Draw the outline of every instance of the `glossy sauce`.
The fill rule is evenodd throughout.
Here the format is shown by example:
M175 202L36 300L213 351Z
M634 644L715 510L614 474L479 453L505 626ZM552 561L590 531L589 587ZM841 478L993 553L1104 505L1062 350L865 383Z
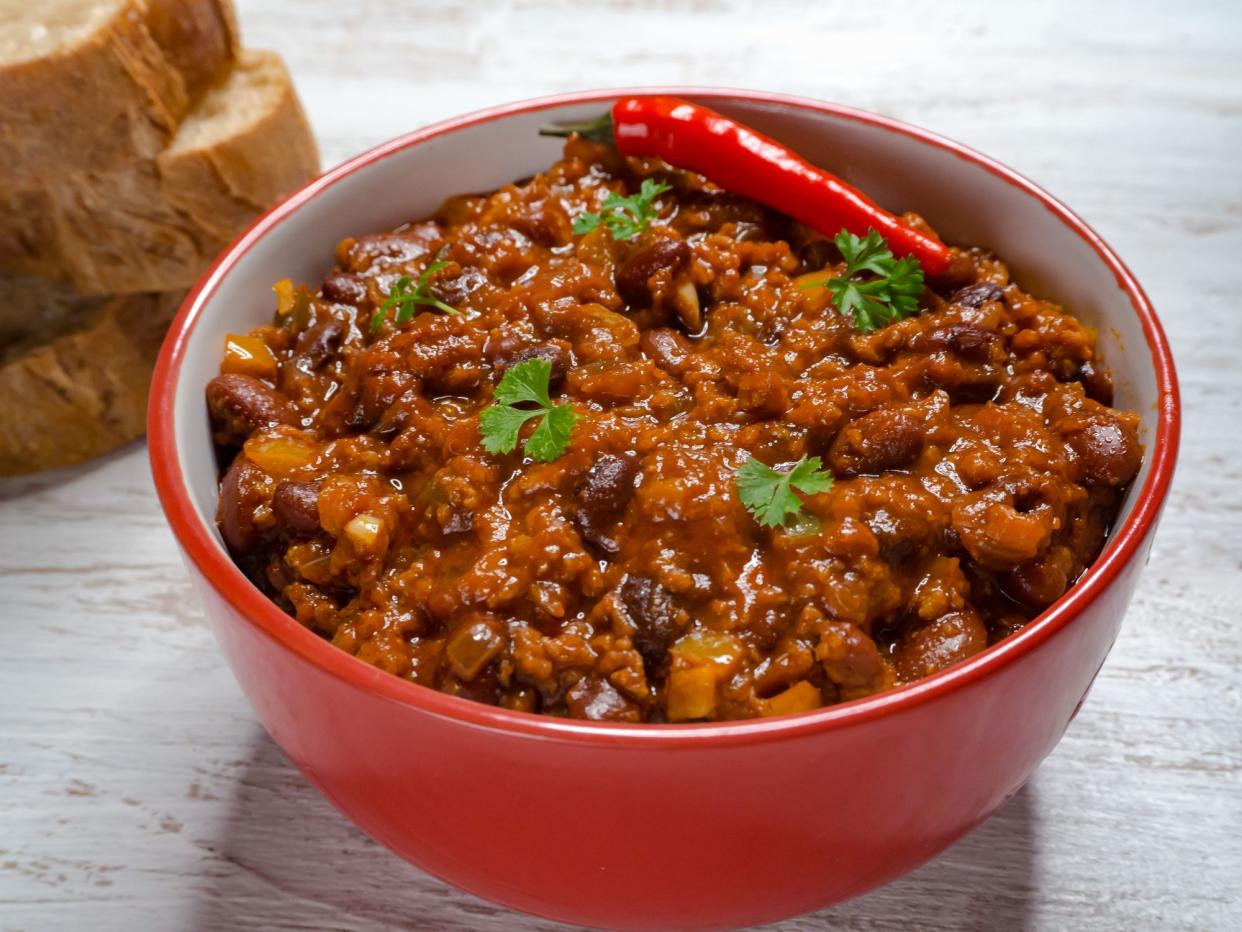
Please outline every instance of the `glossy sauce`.
M1096 356L1094 334L1063 309L1020 291L1001 260L980 249L958 249L951 273L927 283L920 314L869 334L858 333L819 283L844 267L836 247L792 221L659 163L620 159L602 147L575 138L548 172L489 195L451 197L434 218L340 243L336 268L314 292L281 283L276 323L235 338L207 395L223 463L219 526L240 567L302 624L368 663L431 688L510 708L594 720L667 721L733 719L800 711L874 693L943 669L1009 634L1060 596L1096 555L1141 459L1136 415L1112 409L1111 378ZM483 451L477 422L505 368L535 355L552 364L553 401L572 403L578 418L568 450L551 464ZM802 517L785 529L762 529L737 498L733 472L750 454L775 467L817 454L837 477L833 490L806 498ZM572 219L613 192L634 193L645 176L671 183L655 223L633 243L613 241L604 230L574 236ZM446 262L431 290L462 314L419 313L411 322L369 333L370 318L402 273L414 280L436 255Z

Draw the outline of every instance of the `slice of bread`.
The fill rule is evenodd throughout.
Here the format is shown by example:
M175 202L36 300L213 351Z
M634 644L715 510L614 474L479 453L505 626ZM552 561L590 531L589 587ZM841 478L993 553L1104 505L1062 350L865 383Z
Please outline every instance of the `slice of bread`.
M78 317L92 312L104 303L105 298L85 298L66 285L37 278L0 275L0 365L4 365L33 346L44 343L59 333L72 329Z
M238 54L238 36L232 0L0 0L0 165L5 166L0 188L34 188L75 169L105 170L129 164L137 157L153 157L168 145L193 101L224 76Z
M118 298L85 298L53 283L34 279L0 278L0 477L74 464L111 450L143 434L150 377L166 328L181 301L181 293L132 295Z
M0 270L65 280L87 295L179 290L192 284L210 260L259 213L318 173L316 144L282 59L272 52L246 51L224 83L214 86L186 117L171 144L153 158L134 160L125 168L107 172L76 172L42 188L0 193Z

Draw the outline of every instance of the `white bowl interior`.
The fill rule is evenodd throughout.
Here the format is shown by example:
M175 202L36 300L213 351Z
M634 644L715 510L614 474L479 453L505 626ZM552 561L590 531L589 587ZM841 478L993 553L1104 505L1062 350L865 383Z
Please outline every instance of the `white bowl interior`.
M959 154L905 134L843 116L741 98L714 97L711 106L780 140L814 163L834 171L892 211L919 211L948 242L983 245L1003 257L1024 289L1056 301L1099 330L1100 347L1116 378L1116 405L1141 413L1146 442L1155 437L1158 395L1155 371L1139 318L1109 267L1074 229L1029 192ZM284 276L314 285L332 268L335 243L347 236L381 231L433 212L448 195L487 191L538 172L558 158L561 142L536 134L542 123L591 119L609 106L607 100L514 114L438 136L391 153L342 178L290 214L235 262L221 266L214 291L207 289L177 377L175 400L175 439L188 489L201 518L215 536L216 472L202 389L216 373L225 336L269 321L274 310L273 283ZM1126 519L1151 466L1148 456L1118 519Z

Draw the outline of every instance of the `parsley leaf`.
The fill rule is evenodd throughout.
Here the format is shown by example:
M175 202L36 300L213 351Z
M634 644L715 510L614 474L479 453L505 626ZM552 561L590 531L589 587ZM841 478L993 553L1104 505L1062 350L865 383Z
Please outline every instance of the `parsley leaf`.
M843 229L833 240L846 261L845 277L828 279L825 284L839 310L853 319L854 326L861 332L869 332L917 313L919 296L924 286L922 267L912 258L895 259L886 241L876 230L870 229L865 237L856 237ZM861 273L870 273L878 277L860 280L856 277Z
M885 239L872 227L865 238L854 236L843 230L836 235L834 242L847 263L847 276L851 276L863 271L869 271L882 276L890 272L893 262L893 257Z
M740 500L762 526L773 527L785 525L788 519L801 511L803 500L792 490L796 489L806 494L815 494L828 491L832 488L833 478L830 471L823 469L820 456L802 457L787 471L776 470L751 456L734 474Z
M459 314L458 309L439 300L430 291L430 277L450 263L444 261L435 261L427 266L413 285L408 275L402 275L391 288L388 296L373 315L370 324L370 329L373 334L379 330L391 309L396 308L395 323L399 325L407 322L413 318L416 306L424 306L433 308L447 314Z
M524 452L536 460L548 463L563 454L568 445L576 417L571 404L553 405L549 395L551 364L547 359L531 358L508 368L495 389L495 402L481 413L479 422L483 448L491 454L508 453L516 448L521 428L529 420L536 418L542 419L524 445ZM518 404L535 404L534 408L518 408Z
M531 402L546 408L551 406L549 391L551 372L551 363L547 360L536 357L521 362L508 368L505 372L495 391L495 400L498 404L510 406L526 402Z
M524 449L533 459L544 462L549 462L558 458L567 448L576 419L575 412L570 404L566 403L548 409L544 417L524 445Z
M602 223L614 240L631 240L646 229L655 216L654 199L660 194L671 189L669 185L656 182L648 178L643 181L638 194L625 197L610 192L599 213L584 212L575 219L572 233L582 235L597 229Z
M520 429L529 418L539 415L540 411L529 411L493 404L481 413L479 422L482 439L482 444L487 452L494 454L511 452L516 446Z

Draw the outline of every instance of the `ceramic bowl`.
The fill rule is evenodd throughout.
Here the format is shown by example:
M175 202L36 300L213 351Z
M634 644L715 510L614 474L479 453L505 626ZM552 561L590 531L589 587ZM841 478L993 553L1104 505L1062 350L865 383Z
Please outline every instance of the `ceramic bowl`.
M1070 210L1015 172L957 143L883 117L822 102L766 93L667 88L750 124L853 183L893 210L917 210L950 242L986 245L1006 259L1024 288L1062 303L1099 330L1103 355L1116 376L1117 405L1142 414L1145 460L1102 556L1065 596L1020 632L963 663L891 692L795 716L733 723L638 726L568 721L493 708L423 688L370 667L303 628L256 590L234 566L214 526L217 478L202 389L218 369L223 337L270 320L276 278L316 282L330 270L335 242L431 213L447 195L491 189L540 171L558 158L560 142L537 135L540 124L596 117L623 91L585 92L497 107L417 130L334 168L268 213L227 250L198 284L173 324L155 375L150 410L150 451L157 490L211 625L236 676L273 738L314 785L365 832L410 862L462 889L518 910L594 927L711 928L759 924L815 910L890 881L926 861L988 817L1027 780L1070 723L1113 643L1147 554L1173 471L1179 416L1174 369L1166 341L1148 299L1116 254Z

